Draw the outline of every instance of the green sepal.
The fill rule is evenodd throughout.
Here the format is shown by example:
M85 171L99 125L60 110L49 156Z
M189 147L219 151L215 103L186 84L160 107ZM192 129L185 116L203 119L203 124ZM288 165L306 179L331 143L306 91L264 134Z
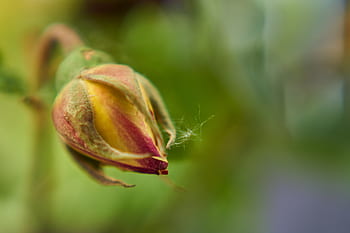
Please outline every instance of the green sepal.
M63 61L60 65L57 71L56 80L56 91L59 92L62 88L64 86L70 81L74 78L80 75L83 70L97 66L103 64L114 63L112 57L102 51L94 50L90 48L86 47L79 47L71 52Z
M97 182L103 185L112 186L122 186L128 188L133 187L136 185L131 185L123 182L123 181L107 176L104 172L102 168L103 164L102 164L98 161L90 158L81 154L68 146L65 147L68 149L69 153L72 157L84 171L85 171Z
M151 102L152 106L154 109L155 115L157 120L168 135L169 137L166 147L168 149L175 143L176 135L176 130L172 122L169 114L160 94L155 86L146 78L140 74L136 73L136 76L138 80L143 86Z

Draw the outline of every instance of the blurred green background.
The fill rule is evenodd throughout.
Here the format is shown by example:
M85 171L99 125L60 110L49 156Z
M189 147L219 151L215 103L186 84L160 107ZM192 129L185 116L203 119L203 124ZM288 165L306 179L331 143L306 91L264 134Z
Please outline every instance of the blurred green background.
M72 232L91 233L95 232L210 233L214 232L261 233L295 233L350 232L350 205L349 184L350 92L349 69L350 27L347 1L343 0L146 0L12 0L0 2L0 77L12 80L20 91L20 81L27 81L32 71L33 48L40 33L49 25L56 22L66 23L76 30L90 47L108 52L120 63L129 65L150 79L160 90L178 130L178 143L169 153L169 178L178 185L186 188L185 192L176 191L157 176L123 172L113 168L107 168L109 174L137 186L131 189L104 187L94 182L73 162L52 130L52 153L48 154L47 174L39 186L49 186L44 193L37 192L35 206L30 204L34 132L33 116L18 94L0 93L0 232ZM37 215L38 208L44 216Z

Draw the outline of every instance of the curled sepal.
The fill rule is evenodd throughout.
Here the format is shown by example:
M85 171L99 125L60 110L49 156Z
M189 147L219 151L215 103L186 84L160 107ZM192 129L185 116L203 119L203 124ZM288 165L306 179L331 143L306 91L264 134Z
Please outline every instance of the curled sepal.
M83 155L78 152L67 146L67 148L73 158L80 166L83 169L94 179L99 183L103 185L112 186L122 186L127 188L132 187L136 186L125 183L122 181L105 175L101 165L97 160L94 160L88 157Z
M136 76L140 83L142 88L146 93L145 94L149 99L152 107L154 111L156 119L163 128L168 135L169 137L168 141L166 145L166 147L168 150L175 141L176 137L176 130L170 118L169 114L163 101L158 91L150 81L141 75L139 74L135 74L138 76Z

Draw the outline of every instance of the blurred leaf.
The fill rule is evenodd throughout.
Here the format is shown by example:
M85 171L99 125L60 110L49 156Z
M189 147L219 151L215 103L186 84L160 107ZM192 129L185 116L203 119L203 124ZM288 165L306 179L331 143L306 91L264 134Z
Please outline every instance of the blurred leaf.
M9 71L3 67L3 59L0 53L0 92L14 94L18 94L23 95L25 92L25 85L23 81L16 75Z
M26 90L25 89L25 83L13 73L9 72L1 67L0 68L0 92L2 92L12 94L24 95Z

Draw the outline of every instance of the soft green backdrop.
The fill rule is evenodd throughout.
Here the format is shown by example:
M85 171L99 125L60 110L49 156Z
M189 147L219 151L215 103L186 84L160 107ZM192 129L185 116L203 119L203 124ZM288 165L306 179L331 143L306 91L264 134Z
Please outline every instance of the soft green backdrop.
M162 94L179 132L178 145L169 152L169 177L177 184L185 187L186 192L177 192L156 176L122 172L108 167L108 173L136 186L131 189L99 186L77 167L64 150L54 133L53 154L47 154L54 162L46 178L51 181L50 204L46 209L48 222L43 223L35 217L28 202L33 136L33 119L30 111L16 95L0 94L0 232L37 232L44 228L46 232L174 232L210 233L215 232L262 233L266 215L263 190L271 168L302 167L297 172L316 170L324 176L346 179L348 175L348 125L343 102L344 81L339 68L343 60L341 33L342 1L248 0L231 0L155 1L151 4L139 4L135 1L10 0L0 2L0 52L3 70L25 80L31 75L32 49L37 37L47 25L57 22L66 23L76 29L89 46L109 52L118 62L129 65L150 79L159 89Z

